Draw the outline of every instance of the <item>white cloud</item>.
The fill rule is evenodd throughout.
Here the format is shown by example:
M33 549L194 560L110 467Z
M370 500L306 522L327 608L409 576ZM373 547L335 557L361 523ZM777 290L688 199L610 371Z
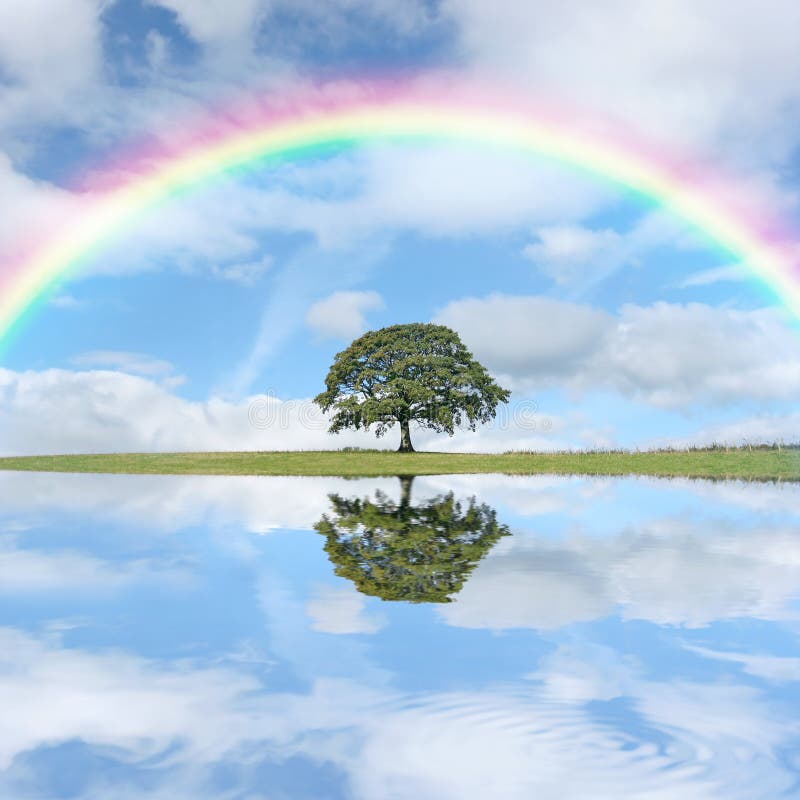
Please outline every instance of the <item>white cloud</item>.
M152 377L168 375L174 371L173 365L168 361L155 358L146 354L123 351L111 351L100 350L86 352L72 357L71 362L77 366L95 368L117 369L123 372Z
M120 233L98 242L91 259L86 259L69 276L74 280L98 274L128 274L165 267L252 285L271 265L271 259L262 253L264 231L309 233L322 251L364 251L375 237L386 243L399 231L412 230L435 236L477 235L579 217L608 201L608 188L518 154L489 152L474 148L438 145L401 146L384 144L322 161L274 168L255 178L223 176L124 225ZM0 154L0 199L7 198L10 211L0 222L0 248L26 251L48 231L47 239L58 238L64 223L104 205L102 189L76 194L17 173L8 158ZM163 118L151 124L166 125Z
M365 614L366 598L350 585L337 588L329 586L319 586L311 596L306 605L306 614L312 621L311 630L334 634L372 634L383 628L386 623L382 616Z
M146 215L134 222L119 236L98 243L95 258L85 260L70 271L69 280L78 280L98 274L128 274L152 269L167 263L187 272L210 273L216 277L245 279L255 275L256 265L244 260L258 250L258 240L252 229L258 227L256 212L232 202L231 184L223 181L223 185L210 192L200 192L183 202L168 204L156 214ZM94 213L103 203L103 192L72 192L42 180L30 178L16 169L7 155L0 151L0 199L7 211L0 219L0 254L9 261L29 257L45 242L57 240L78 223L82 215Z
M413 230L429 236L450 237L505 233L515 228L536 226L541 241L525 250L547 274L564 283L587 277L594 281L660 243L678 241L680 225L661 214L648 216L624 236L609 230L592 233L573 222L600 208L616 195L608 187L519 154L493 152L464 146L416 145L403 147L386 145L371 147L326 161L280 167L254 179L222 177L123 226L120 233L98 243L93 256L70 274L73 280L100 274L128 274L165 267L253 286L273 263L262 251L264 231L283 231L310 234L322 252L363 251L376 239L386 244L400 231ZM0 197L8 196L13 213L0 223L0 246L16 247L40 240L42 229L51 230L50 238L59 236L58 223L68 214L87 214L104 199L101 191L78 196L16 173L7 161L0 165ZM581 238L584 254L591 240L597 250L587 264L579 261L574 242L571 254L563 252L564 237Z
M758 677L777 682L795 682L800 681L800 658L767 655L751 653L742 653L714 650L709 648L687 645L686 649L703 657L718 660L739 664L746 673Z
M167 65L170 55L170 40L161 34L156 30L150 30L145 37L144 43L147 65L151 70L156 71L162 69Z
M146 213L123 227L121 235L102 240L94 257L81 266L76 278L102 274L128 274L170 266L189 274L208 274L221 279L235 277L238 267L243 266L240 277L248 277L253 271L266 269L270 259L260 253L260 237L266 222L271 219L270 203L275 201L272 195L226 177L202 187L176 202L167 202L155 213ZM102 206L102 193L93 199Z
M382 298L376 291L338 291L312 305L306 315L306 325L321 338L352 339L364 332L367 326L365 316L366 312L382 309L385 305Z
M50 305L56 308L73 310L81 308L84 306L84 302L72 295L68 294L61 294L52 298L49 302Z
M448 0L439 13L426 3L339 1L334 3L292 3L291 9L302 21L292 33L302 40L308 27L318 36L345 40L368 19L387 21L393 32L428 33L436 26L451 25L460 45L459 68L449 74L456 84L475 77L503 83L520 79L529 95L561 98L626 116L628 122L645 120L667 139L700 134L701 140L737 137L758 145L755 153L774 152L763 143L771 138L784 143L776 150L788 153L785 140L798 129L792 120L800 67L790 30L797 10L777 0L777 11L766 15L749 2L732 13L715 1L700 8L681 0L667 7L632 14L619 2L601 11L568 4L564 9L519 8L501 4L500 12L484 0ZM530 162L524 157L450 146L370 148L349 161L353 194L335 199L321 191L312 197L292 187L247 190L235 183L214 202L190 200L164 208L141 243L131 250L132 235L105 252L107 263L94 265L99 271L133 271L163 260L193 270L205 259L232 262L211 269L220 277L237 275L237 266L257 262L258 230L265 225L286 230L310 230L323 246L351 246L370 232L409 228L436 235L470 235L507 230L513 226L540 227L543 240L560 228L568 232L576 221L606 205L619 194L554 166ZM174 120L197 114L210 100L231 91L261 97L264 83L294 97L293 87L302 83L292 66L249 62L236 73L206 62L190 77L152 75L152 84L132 92L98 83L101 2L79 0L57 27L52 22L54 8L43 0L8 5L6 60L28 75L66 76L72 84L91 87L87 102L69 104L81 127L104 141L142 134L174 133ZM246 48L265 13L286 14L287 4L254 0L198 3L187 0L164 0L158 4L174 11L182 25L199 41L230 52ZM603 255L612 245L613 231L600 231L600 255L612 261L625 255ZM41 31L53 31L54 46L41 46ZM358 88L341 81L338 91L358 94ZM562 279L577 265L561 266L555 273ZM54 96L64 94L55 81Z
M317 39L324 41L326 45L341 48L390 32L396 37L394 41L386 43L390 46L397 44L397 39L405 40L417 34L424 34L440 20L436 9L424 0L328 0L321 2L314 0L273 0L273 9L279 13L290 11L295 18L302 21L301 29L295 32L295 46ZM380 28L380 35L375 29Z
M52 550L23 548L14 537L4 536L0 541L0 593L7 594L66 590L70 593L112 589L132 582L156 578L168 578L172 580L180 576L180 572L167 564L163 565L145 560L136 560L123 565L108 562L75 550Z
M358 223L397 229L411 229L438 236L468 235L472 236L494 232L504 232L521 225L528 226L581 217L618 196L618 192L550 163L512 152L495 152L477 147L451 144L407 147L387 146L369 148L367 153L363 197L341 210L340 221L346 226L345 216L351 216L350 226Z
M545 226L535 231L536 239L523 249L523 254L537 265L539 270L560 285L596 283L624 266L639 266L645 253L662 246L685 247L691 238L684 223L661 212L646 214L630 229L622 233L609 228L595 229L575 224Z
M538 669L524 677L540 684L543 695L549 700L561 703L572 704L588 703L594 700L605 701L624 696L636 690L637 682L634 677L633 659L621 660L617 651L583 640L580 644L562 645L541 660Z
M688 491L699 496L708 502L765 514L784 515L794 515L797 510L797 486L790 482L760 483L741 480L709 481L670 479L670 485Z
M150 376L103 370L74 371L55 369L21 372L0 369L0 454L11 455L81 452L336 449L347 446L396 448L397 431L389 431L383 439L377 439L372 432L348 431L334 436L327 432L329 420L309 398L281 400L260 394L235 402L212 396L202 401L184 399L171 391L183 379L165 371L166 363L133 360L128 368L146 371ZM496 421L473 432L464 429L451 437L412 427L413 442L421 449L455 452L503 452L509 450L549 450L593 446L614 435L577 412L560 416L533 411L524 396L499 409ZM791 441L798 437L797 415L758 417L707 429L687 437L671 437L671 444L776 440ZM658 441L644 441L642 446L664 444L665 438Z
M722 282L738 282L746 280L747 276L743 268L738 265L726 265L697 272L690 275L676 284L676 288L686 289L701 286L707 286Z
M310 234L323 252L359 251L370 246L373 239L390 240L397 232L411 230L438 237L488 234L566 219L577 219L601 206L616 194L594 182L520 154L501 153L454 145L376 145L320 162L290 165L266 172L257 180L222 177L191 195L160 207L157 214L148 214L126 228L122 236L110 240L81 274L139 271L165 261L202 274L207 262L247 263L259 253L260 239L266 229Z
M330 513L329 495L373 497L377 490L398 502L400 494L399 482L395 477L353 480L335 477L223 476L140 476L50 473L0 472L0 504L7 528L13 520L22 525L35 524L43 514L92 516L96 520L117 522L158 534L200 525L265 534L275 529L311 530L324 513ZM618 484L609 480L545 476L450 475L446 476L420 476L414 480L412 495L414 502L452 492L459 498L477 497L497 509L501 518L508 512L525 516L558 513L578 516ZM792 495L778 487L733 484L737 489L719 499L715 485L704 487L713 501L735 505L747 501L757 507L792 509ZM695 482L687 487L700 492Z
M102 64L100 15L103 5L102 0L73 0L68 3L49 0L5 0L0 6L0 69L10 80L10 86L3 86L3 111L0 118L24 111L36 119L54 109L67 113L71 99L75 99L75 92L89 88L98 79Z
M126 653L62 647L60 643L10 629L0 630L0 698L4 711L0 725L0 762L7 769L19 755L76 739L133 769L146 767L154 798L206 796L223 763L242 781L259 774L262 763L276 770L294 758L321 761L341 771L353 798L464 800L494 796L509 800L607 797L636 800L646 797L747 800L779 796L795 785L791 766L775 755L789 747L797 729L789 715L770 705L768 696L749 686L644 680L638 669L609 650L601 674L576 673L575 660L594 663L599 647L588 657L577 648L561 648L544 661L524 691L507 688L479 688L469 691L400 693L354 679L326 679L324 665L316 665L315 677L307 692L273 692L239 664L207 666L189 661L171 662ZM600 720L586 702L611 696L625 696L644 725L628 729L612 719ZM556 692L562 675L575 675L580 691ZM665 746L653 747L654 734Z
M211 274L219 279L239 284L251 289L273 265L273 260L271 256L267 255L255 261L212 266Z
M91 475L44 473L39 474L7 472L0 474L0 497L5 513L17 520L38 520L42 513L90 515L97 520L119 522L155 533L175 531L196 525L263 533L278 529L311 529L330 508L329 493L349 494L353 483L343 478L235 476L151 476ZM359 485L367 496L379 489L391 496L398 494L397 479L387 478L365 481Z
M707 425L687 436L673 437L670 441L679 446L691 444L709 445L713 444L734 445L743 445L759 443L782 443L791 444L800 442L800 412L780 413L765 413L741 417L732 421ZM656 445L664 443L664 436L652 443Z
M235 402L213 396L204 401L189 401L172 393L177 375L160 375L156 381L140 375L104 370L71 371L57 369L21 372L0 369L0 452L6 455L109 452L244 450L335 449L348 446L396 448L398 432L392 430L381 440L371 432L347 431L337 435L327 434L329 420L309 398L282 400L261 394ZM453 451L552 448L566 446L561 436L568 422L548 417L529 419L525 405L498 416L498 423L473 432L458 430L453 438L412 428L413 441L421 448ZM140 369L154 370L159 364L132 362ZM584 432L591 441L591 429Z
M271 397L255 397L240 403L232 403L213 397L203 402L188 401L169 392L168 388L143 377L108 371L75 372L52 369L41 372L16 373L0 369L0 427L3 453L33 453L242 449L291 449L336 448L348 445L369 446L375 444L373 435L351 432L334 437L326 435L327 419L308 401L283 402Z
M783 314L769 309L750 311L719 309L700 304L675 305L657 303L649 307L623 306L610 347L595 362L595 380L602 383L604 379L627 394L642 397L655 405L678 406L704 400L724 403L748 399L768 401L793 398L800 389L800 338Z
M53 221L68 218L75 212L79 204L78 200L68 192L44 181L35 180L18 172L7 155L0 150L0 200L6 212L0 216L0 253L9 260L25 255L32 242L41 242L42 230L54 227Z
M166 748L171 741L188 735L187 744L197 754L204 751L208 756L228 746L230 731L224 733L218 726L239 719L239 724L254 716L240 705L244 693L255 689L255 680L226 669L194 670L187 666L157 667L143 659L121 653L94 654L78 650L61 649L14 630L2 629L0 635L3 645L3 678L0 682L0 694L5 711L0 728L0 763L6 769L16 755L48 742L82 738L95 744L122 747L134 758L145 758ZM207 725L209 717L216 717L216 725Z
M590 271L595 272L601 269L600 261L605 262L610 257L617 261L616 255L622 238L620 234L611 229L595 230L574 225L560 225L540 229L536 234L537 240L523 248L523 254L538 265L541 270L560 284L573 283L576 270L580 276ZM618 260L620 267L628 259L624 257Z
M610 652L611 676L586 676L586 682L600 689L600 697L564 698L562 701L547 695L547 678L557 680L587 653L558 652L541 676L544 691L451 692L408 703L404 710L387 709L382 719L370 726L370 735L358 755L355 796L397 798L411 797L448 799L494 796L512 799L690 797L699 800L722 796L765 797L779 793L794 783L790 768L775 769L774 751L793 736L794 727L786 716L771 716L767 702L758 691L741 686L715 686L690 682L672 686L642 679L636 669L619 662L618 654ZM613 723L599 720L582 702L612 694L614 679L628 690L624 695L650 731L650 737L622 729ZM652 730L666 735L670 744L652 747Z
M791 602L800 589L800 550L792 528L730 529L728 524L710 528L708 522L689 523L675 519L642 524L601 539L574 529L563 541L522 533L501 541L478 566L454 602L438 610L443 620L458 627L495 629L524 628L548 630L618 614L624 619L641 619L661 625L703 626L715 621L743 617L770 620L797 618Z
M435 321L454 327L487 368L521 386L564 386L578 391L610 389L656 406L674 408L693 404L788 400L800 392L800 338L781 313L770 309L741 311L698 304L677 305L660 302L648 307L624 305L616 316L590 307L538 297L496 295L480 298L453 301L435 315Z
M174 12L180 22L194 39L205 44L217 46L251 40L255 35L260 18L264 15L268 4L261 0L205 0L201 3L194 0L147 0L152 4L161 6Z
M704 148L709 155L733 154L739 162L759 164L788 157L797 143L797 122L800 111L800 61L794 33L800 26L800 8L791 0L773 0L766 6L757 0L744 0L734 6L721 0L698 3L688 0L648 3L634 7L621 0L596 5L574 0L552 5L518 3L514 0L447 0L444 7L456 24L463 54L473 75L483 80L499 80L519 86L530 97L557 101L616 120L636 130L644 130L658 142L682 143L693 149Z
M542 297L513 296L496 294L485 298L468 298L451 302L435 315L433 321L455 329L481 362L494 372L521 381L528 379L542 383L553 380L567 381L585 368L587 357L603 346L604 339L613 332L613 318L606 312L586 306L582 306Z

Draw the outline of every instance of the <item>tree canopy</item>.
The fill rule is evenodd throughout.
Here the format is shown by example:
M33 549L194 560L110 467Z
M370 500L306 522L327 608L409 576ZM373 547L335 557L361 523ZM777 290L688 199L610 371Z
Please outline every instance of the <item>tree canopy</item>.
M464 502L455 499L453 493L444 494L415 505L410 501L411 477L401 479L402 491L400 503L395 502L378 490L373 498L344 498L337 494L330 495L333 515L326 515L313 527L326 537L325 549L338 575L350 579L362 593L388 600L443 603L450 602L477 564L500 538L510 534L508 527L497 522L495 511L487 505L477 503L474 497Z
M401 429L400 451L411 451L410 422L452 435L456 427L465 425L471 430L495 417L497 405L508 401L510 392L498 385L464 345L457 333L443 325L415 323L387 327L364 334L336 355L325 381L326 389L314 399L324 412L335 409L329 431L335 434L345 429L368 429L374 425L376 435L381 436L397 422Z

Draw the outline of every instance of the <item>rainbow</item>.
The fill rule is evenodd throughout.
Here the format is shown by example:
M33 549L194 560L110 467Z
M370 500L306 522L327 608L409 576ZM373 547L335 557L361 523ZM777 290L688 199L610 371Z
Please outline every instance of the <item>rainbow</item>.
M17 258L0 266L0 342L4 341L22 317L99 247L149 209L220 174L276 159L299 158L325 150L382 141L403 142L457 141L533 154L586 171L662 207L687 221L703 238L751 271L792 313L800 315L800 270L797 263L798 248L789 231L775 222L767 211L742 205L744 192L695 164L677 160L617 130L519 102L498 102L475 96L454 98L441 92L375 90L350 99L303 103L298 109L249 112L233 122L211 127L198 125L196 130L181 137L181 146L139 158L140 167L118 162L107 169L110 181L123 174L117 185L87 192L77 215L38 237L39 245L17 247Z

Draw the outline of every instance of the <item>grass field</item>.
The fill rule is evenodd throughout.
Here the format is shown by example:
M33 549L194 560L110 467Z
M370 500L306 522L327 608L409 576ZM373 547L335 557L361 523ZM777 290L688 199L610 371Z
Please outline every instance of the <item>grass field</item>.
M461 454L428 452L404 454L380 450L330 451L176 453L33 456L0 458L0 470L89 473L308 476L366 477L407 474L417 475L479 473L530 474L637 475L696 478L800 481L800 446L763 445L755 447L638 451L602 451L547 453Z

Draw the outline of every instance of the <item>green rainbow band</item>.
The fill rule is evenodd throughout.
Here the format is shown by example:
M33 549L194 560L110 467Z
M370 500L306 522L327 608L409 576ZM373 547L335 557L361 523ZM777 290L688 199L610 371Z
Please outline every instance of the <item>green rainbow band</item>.
M0 283L0 342L5 338L26 310L93 250L154 205L222 173L272 157L289 157L332 145L386 141L441 140L481 143L544 157L588 171L652 201L679 216L763 281L793 313L800 315L800 276L783 242L774 240L744 215L730 212L718 190L710 189L693 173L674 169L666 159L656 158L603 137L588 135L576 127L527 114L448 105L439 100L427 102L389 100L325 110L291 119L258 120L221 137L203 141L92 202L78 222L32 251L25 259L6 269Z

